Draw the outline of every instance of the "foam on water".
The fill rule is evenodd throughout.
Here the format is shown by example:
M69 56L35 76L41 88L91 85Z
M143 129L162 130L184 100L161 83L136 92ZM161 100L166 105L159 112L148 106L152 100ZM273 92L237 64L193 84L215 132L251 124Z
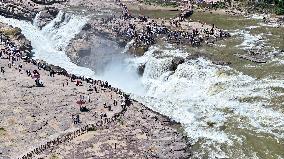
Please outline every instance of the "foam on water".
M33 25L38 27L40 22L40 16L42 12L40 12L37 14L36 15L33 21Z
M178 66L176 71L170 71L171 62L174 57L181 57L185 58L187 54L180 50L173 49L169 44L164 51L158 47L152 47L141 57L131 58L126 61L126 64L116 63L106 66L107 68L103 78L112 82L117 86L126 89L133 93L133 97L139 100L147 106L183 124L186 132L192 142L200 144L200 149L194 153L194 156L199 158L232 157L235 152L240 152L239 159L248 157L238 149L232 148L235 144L245 142L245 138L233 132L222 129L228 123L233 120L236 127L240 129L246 129L256 133L266 133L275 138L284 138L284 117L283 113L268 107L266 101L250 103L240 102L238 99L258 97L265 99L269 99L277 95L269 87L284 87L283 81L279 80L258 80L235 71L228 67L215 65L211 61L201 58L193 60L189 60ZM88 19L67 14L61 13L50 23L41 30L30 23L0 16L0 21L7 23L15 27L21 28L23 33L32 43L36 59L41 59L51 64L61 66L71 73L92 77L96 76L92 70L78 66L72 63L69 58L65 55L64 51L69 42L82 28ZM261 37L255 37L244 31L236 34L242 34L245 40L241 46L252 48ZM145 64L145 70L142 78L140 80L133 72L140 64ZM251 157L256 158L256 154L251 151ZM121 72L125 67L132 71L127 71Z
M202 58L188 61L186 63L179 65L175 72L169 71L169 66L173 57L178 56L187 56L179 50L163 50L163 58L157 58L155 54L155 50L161 50L156 47L152 47L144 56L134 59L134 64L145 63L146 65L144 74L142 78L142 82L148 90L145 96L134 96L151 108L180 122L184 125L185 130L190 138L194 143L201 140L205 140L203 144L205 151L210 152L210 158L221 157L232 157L231 154L227 154L228 150L222 150L217 148L224 144L231 147L237 141L242 140L242 137L234 134L230 132L226 132L220 129L229 120L234 119L240 129L247 129L258 133L262 132L267 133L276 138L284 138L284 115L276 110L266 107L267 103L263 102L249 103L243 103L238 100L247 97L255 97L270 98L276 95L269 88L273 86L284 87L283 81L277 81L265 80L259 81L253 78L234 71L228 67L218 66L213 64L209 61ZM228 71L235 72L231 75L226 75ZM211 126L207 123L214 123L214 127ZM246 122L239 120L245 118ZM200 157L201 151L196 155ZM225 111L230 109L231 113ZM214 149L209 148L213 145Z
M246 17L249 19L253 19L260 20L264 18L264 17L268 17L271 15L263 14L253 14Z
M64 51L66 47L72 38L74 38L76 34L78 34L86 23L87 19L78 16L67 14L60 12L57 17L53 20L41 30L36 26L29 22L23 21L18 20L10 18L6 18L0 15L0 21L21 29L23 34L25 35L28 40L30 40L33 48L34 55L34 59L38 59L46 61L48 63L59 66L65 68L68 72L79 75L84 74L85 76L92 77L95 75L93 71L87 68L77 66L76 64L72 63L65 53Z
M127 53L131 46L134 44L135 40L133 38L131 41L127 43L124 49L121 53L123 54Z
M262 36L264 35L262 34L252 35L249 31L245 30L238 30L234 32L233 35L238 35L243 38L243 42L239 45L236 46L239 47L240 47L246 50L253 49L260 49L264 46L265 42L265 41ZM251 29L253 28L248 28Z
M279 24L276 22L270 22L266 23L259 23L260 26L267 27L272 27L275 28L282 27L284 26Z

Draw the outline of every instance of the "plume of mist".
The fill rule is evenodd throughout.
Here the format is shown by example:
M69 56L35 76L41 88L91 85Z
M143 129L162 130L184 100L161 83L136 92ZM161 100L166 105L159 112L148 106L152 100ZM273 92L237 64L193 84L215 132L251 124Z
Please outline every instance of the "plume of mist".
M107 39L101 36L94 39L93 40L89 55L80 58L80 65L91 68L96 72L96 77L103 80L107 81L112 85L116 87L120 88L129 93L132 93L140 95L144 95L144 88L141 82L140 77L137 72L137 68L129 63L134 57L126 53L128 49L122 47L115 42Z

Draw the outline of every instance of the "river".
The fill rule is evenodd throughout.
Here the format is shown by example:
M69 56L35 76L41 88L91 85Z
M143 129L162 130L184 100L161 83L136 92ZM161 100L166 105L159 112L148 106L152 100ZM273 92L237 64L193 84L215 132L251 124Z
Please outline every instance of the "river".
M241 51L254 46L260 46L259 42L265 46L264 32L254 35L247 25L229 30L234 34L232 41L237 41L236 43L222 42L213 49L205 47L203 51L219 54L226 48L226 54L231 54L225 57L221 55L216 57L230 58L234 63L230 66L214 65L210 59L201 57L197 59L188 60L184 63L179 65L175 71L170 71L171 60L175 57L185 58L195 50L184 47L177 47L169 44L152 46L142 57L136 57L128 56L125 50L117 53L119 60L111 60L104 67L104 71L99 73L94 72L95 68L87 68L74 64L65 53L65 49L71 39L75 37L86 23L88 19L71 13L65 14L61 11L57 17L41 30L34 24L0 16L0 21L22 29L22 33L32 42L34 58L44 60L49 63L63 67L69 72L74 74L103 79L131 94L133 98L137 99L149 107L183 124L184 131L189 138L193 145L194 157L199 158L284 158L284 109L282 100L273 103L274 99L281 98L284 92L283 76L272 76L275 71L258 77L254 71L250 72L242 71L252 67L258 71L266 67L270 69L276 67L283 67L281 63L282 56L273 58L269 64L261 65L252 64L245 61L237 62L237 58L232 56L232 48ZM145 70L142 77L135 72L140 64L145 64ZM270 26L262 26L257 22L252 28L265 27L270 30ZM274 46L276 50L282 46Z

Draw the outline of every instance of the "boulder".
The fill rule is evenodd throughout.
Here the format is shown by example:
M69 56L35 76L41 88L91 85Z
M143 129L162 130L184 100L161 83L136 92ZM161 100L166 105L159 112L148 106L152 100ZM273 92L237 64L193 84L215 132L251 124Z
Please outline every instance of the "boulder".
M213 64L219 65L226 66L231 64L231 62L221 61L212 61Z
M37 26L40 28L44 27L47 24L55 18L59 12L59 10L53 7L45 7L39 14L37 21Z
M82 29L83 31L87 31L91 30L92 27L91 24L87 23L87 25L86 23Z
M175 71L177 69L178 65L179 65L185 62L184 58L180 57L174 57L173 61L172 59L172 65L171 63L170 69L171 71Z
M140 64L137 69L138 74L141 76L143 76L145 69L146 64Z

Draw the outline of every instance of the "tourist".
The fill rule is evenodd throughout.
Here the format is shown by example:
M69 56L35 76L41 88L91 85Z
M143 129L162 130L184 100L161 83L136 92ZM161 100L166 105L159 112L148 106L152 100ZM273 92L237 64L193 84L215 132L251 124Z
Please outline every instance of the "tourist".
M10 69L12 65L10 61L9 61L8 66Z
M52 68L50 71L50 77L55 77L54 74L55 76L55 72Z
M1 73L4 74L5 72L3 65L1 68Z

